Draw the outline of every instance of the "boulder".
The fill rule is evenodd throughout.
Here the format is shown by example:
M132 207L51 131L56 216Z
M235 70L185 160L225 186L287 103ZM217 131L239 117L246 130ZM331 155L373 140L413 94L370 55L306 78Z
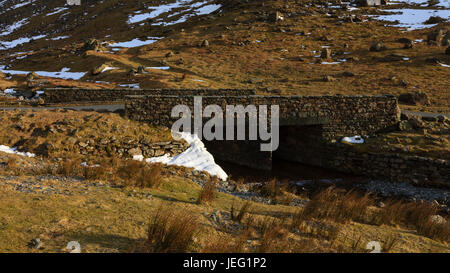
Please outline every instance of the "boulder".
M408 121L408 122L412 127L413 128L417 130L417 129L421 129L425 127L425 123L423 122L421 117L419 116L413 115Z
M84 44L82 48L83 51L93 50L98 51L102 49L101 42L96 39L88 39Z
M375 42L371 45L370 50L370 51L377 52L382 51L387 49L383 42Z
M26 79L28 81L30 81L39 77L38 76L35 72L31 72L27 74Z
M446 21L447 20L438 16L430 16L429 19L428 19L423 23L426 24L436 24L441 23Z
M404 120L403 120L398 123L398 129L401 131L408 131L412 130L412 127L411 125L408 121Z
M400 103L412 105L430 105L430 101L427 94L422 92L410 92L406 93L403 93L399 95L398 100Z
M331 59L331 49L327 48L323 48L323 50L322 50L320 58L325 59Z
M323 79L324 82L332 82L336 81L336 78L335 78L331 76L325 76Z
M277 11L271 15L271 21L273 22L277 22L284 21L284 17L282 13L278 11Z
M201 42L201 47L209 47L209 41L207 40L203 40L202 44Z
M91 70L91 74L93 75L97 75L101 74L103 70L109 66L108 64L104 64L100 65Z
M371 6L379 6L384 5L388 2L384 0L356 0L355 3L358 6L362 6L366 7Z
M430 44L434 44L438 45L441 44L443 39L447 32L447 30L442 28L438 29L436 29L427 34L427 43Z
M439 225L443 225L447 222L445 218L439 215L433 215L431 216L430 217L430 221L435 224Z
M137 148L133 148L128 150L128 154L133 157L134 156L138 155L142 155L142 151L138 146Z
M439 115L436 117L438 122L443 123L450 123L450 119L443 115Z

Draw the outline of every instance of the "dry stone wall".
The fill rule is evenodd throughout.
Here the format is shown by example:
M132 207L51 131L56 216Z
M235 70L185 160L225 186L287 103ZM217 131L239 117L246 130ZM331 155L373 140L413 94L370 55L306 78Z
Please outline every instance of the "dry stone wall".
M213 95L220 96L255 95L255 90L219 89L131 89L127 88L119 89L91 89L69 88L49 88L45 90L43 97L45 103L62 103L85 102L112 102L123 101L127 95L153 95L162 96L166 95L185 96L208 96Z

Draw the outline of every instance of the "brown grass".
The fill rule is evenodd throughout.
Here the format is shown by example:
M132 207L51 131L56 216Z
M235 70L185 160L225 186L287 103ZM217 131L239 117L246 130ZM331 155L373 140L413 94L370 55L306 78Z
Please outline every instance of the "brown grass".
M230 213L231 219L234 221L238 221L236 222L241 223L245 216L249 211L251 207L251 203L248 201L246 202L245 202L237 212L237 213L235 212L234 203L233 204L231 208Z
M151 219L148 230L148 236L145 244L146 246L146 252L159 253L182 253L187 252L192 243L199 224L198 219L188 212L183 210L175 211L174 208L161 206L157 210Z
M199 194L197 201L198 204L203 204L211 202L214 198L216 194L217 190L217 185L216 187L217 182L217 179L213 178L205 183L202 188L202 189Z
M373 201L368 194L362 195L354 191L349 191L345 193L339 191L333 187L330 187L314 195L311 200L305 208L303 212L299 213L295 218L297 218L296 222L299 221L298 217L305 219L315 218L318 219L329 219L340 223L347 222L351 220L358 221L364 221L367 214L367 208L372 205Z
M117 175L122 179L125 186L128 186L144 188L159 188L163 181L163 177L161 169L162 168L161 164L148 164L141 162L133 160L127 160L126 163L119 167L117 171Z
M59 166L56 173L67 177L68 176L76 176L81 175L82 166L81 165L81 160L77 158L73 159L68 159L62 162Z

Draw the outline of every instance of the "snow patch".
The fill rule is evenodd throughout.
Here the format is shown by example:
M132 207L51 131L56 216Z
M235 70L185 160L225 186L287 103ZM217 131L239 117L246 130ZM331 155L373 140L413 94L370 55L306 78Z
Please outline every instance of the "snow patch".
M171 157L167 154L162 156L145 159L145 162L150 163L161 163L169 165L173 165L182 166L190 168L194 168L195 170L208 172L211 176L216 176L224 181L229 177L220 166L215 163L214 158L207 150L202 142L197 135L184 132L180 133L180 137L190 144L190 146L187 150L180 154L173 157ZM133 159L136 160L143 161L144 157L142 155L138 156L134 156Z
M40 76L56 78L65 79L69 79L78 80L83 77L86 73L87 72L67 72L70 71L70 68L63 68L61 71L57 72L39 71L35 71L36 74ZM0 66L0 70L4 73L9 73L13 75L27 74L31 72L30 71L26 71L10 70L5 69L5 66Z
M35 154L27 152L18 152L16 147L14 147L12 148L4 145L0 145L0 152L8 153L9 154L14 154L29 157L34 157L35 155Z
M437 25L435 24L424 24L425 21L429 19L430 16L438 16L445 19L450 19L450 14L449 10L420 9L390 9L382 11L389 12L393 12L397 14L381 15L371 15L378 20L389 21L399 23L394 25L397 27L403 27L411 30L429 28Z
M342 138L341 142L355 144L363 144L364 142L364 138L360 137L362 136L357 135L357 136L350 137L346 137Z

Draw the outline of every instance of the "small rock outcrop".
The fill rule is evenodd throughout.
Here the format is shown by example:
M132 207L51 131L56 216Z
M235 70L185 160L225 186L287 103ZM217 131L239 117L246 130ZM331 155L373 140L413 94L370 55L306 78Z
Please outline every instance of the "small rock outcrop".
M403 93L399 95L398 99L400 103L412 105L430 105L430 101L428 96L426 93L420 92L410 92L408 93Z
M378 52L386 50L387 48L384 44L383 42L374 42L371 46L369 50L374 52Z

